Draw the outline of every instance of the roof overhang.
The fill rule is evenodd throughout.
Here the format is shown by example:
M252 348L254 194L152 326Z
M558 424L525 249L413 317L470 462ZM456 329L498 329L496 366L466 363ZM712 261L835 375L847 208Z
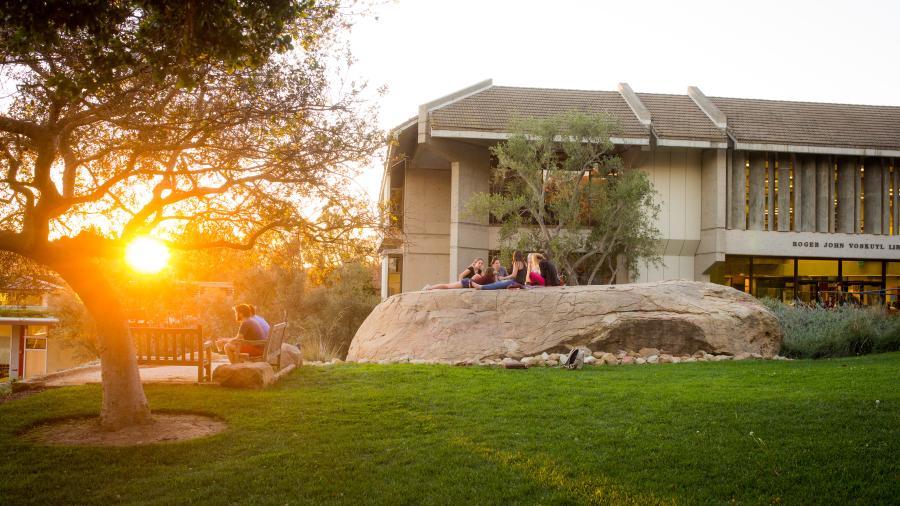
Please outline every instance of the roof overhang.
M785 144L759 143L735 141L733 148L737 150L758 151L783 152L813 154L823 154L857 156L886 157L900 157L900 150L896 150L872 148L855 148L831 146L789 145Z
M431 137L459 139L505 140L508 140L513 134L505 132L479 131L468 130L431 130ZM609 137L614 144L625 145L650 145L649 138Z
M0 317L0 325L54 325L59 323L59 319L52 317Z

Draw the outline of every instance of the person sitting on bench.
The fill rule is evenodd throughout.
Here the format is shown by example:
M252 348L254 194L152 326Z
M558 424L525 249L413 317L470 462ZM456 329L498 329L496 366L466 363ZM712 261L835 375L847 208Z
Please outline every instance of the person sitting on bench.
M256 307L252 305L249 306L253 314L253 319L259 324L263 331L264 339L267 339L269 335L271 327L269 323L261 316L256 312Z
M230 362L235 363L240 362L240 353L246 353L251 356L258 356L262 354L265 347L234 343L235 340L261 341L265 340L267 336L258 322L253 318L254 314L253 310L249 304L239 304L233 307L236 319L240 325L238 333L234 338L220 339L216 341L216 346L220 353L224 351L227 355Z

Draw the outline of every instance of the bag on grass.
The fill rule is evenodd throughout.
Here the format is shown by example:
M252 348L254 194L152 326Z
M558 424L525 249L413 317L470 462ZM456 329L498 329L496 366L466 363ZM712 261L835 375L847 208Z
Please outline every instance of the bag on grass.
M584 355L584 351L578 348L575 348L569 352L563 364L563 367L574 370L580 369L583 367Z

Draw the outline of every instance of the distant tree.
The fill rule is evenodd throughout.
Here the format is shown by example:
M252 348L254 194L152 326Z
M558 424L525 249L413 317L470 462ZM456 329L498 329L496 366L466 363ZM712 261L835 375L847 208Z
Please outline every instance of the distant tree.
M172 2L167 0L44 0L6 0L0 6L0 79L15 90L0 107L0 251L13 252L56 271L76 292L96 323L103 378L102 424L109 430L149 421L149 407L140 382L124 304L119 297L118 262L126 245L135 237L152 234L170 239L170 247L188 250L212 248L251 249L261 237L277 232L314 240L372 222L348 193L348 177L382 142L372 111L361 104L361 89L346 82L339 89L332 85L338 63L333 42L350 21L340 0L221 0Z
M608 115L591 115L573 112L548 118L515 120L511 125L512 137L490 149L498 161L493 176L494 192L473 194L467 205L468 214L480 216L491 215L501 223L499 239L505 249L547 252L565 273L568 284L595 283L605 279L612 282L622 268L633 274L640 261L659 263L658 242L661 235L655 225L660 208L654 201L655 191L645 172L625 168L610 139L618 129L618 123Z

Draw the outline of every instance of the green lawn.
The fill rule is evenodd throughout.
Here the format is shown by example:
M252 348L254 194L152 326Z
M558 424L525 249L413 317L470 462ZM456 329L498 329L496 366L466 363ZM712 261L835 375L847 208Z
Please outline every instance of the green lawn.
M841 503L898 504L900 496L900 353L846 359L784 362L767 361L607 367L584 370L533 369L525 371L435 366L346 366L298 370L275 388L260 392L236 392L208 386L153 386L146 389L154 409L213 413L228 421L231 430L213 437L188 442L131 448L41 447L19 440L15 433L44 418L97 413L101 389L92 386L51 390L0 406L0 504L46 504L132 502L154 504L211 503L441 503L725 503Z

